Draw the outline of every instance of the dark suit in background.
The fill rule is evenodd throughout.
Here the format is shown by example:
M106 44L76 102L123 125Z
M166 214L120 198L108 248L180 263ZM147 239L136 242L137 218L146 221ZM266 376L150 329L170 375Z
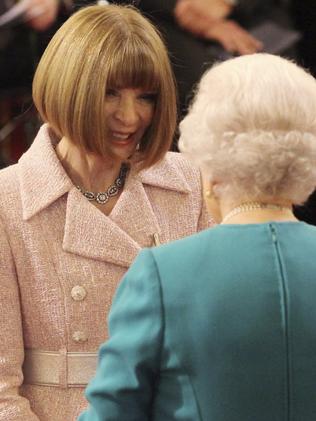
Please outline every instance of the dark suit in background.
M176 4L176 0L141 0L138 6L140 10L156 24L162 33L166 41L178 85L180 109L181 114L185 113L190 99L192 95L192 89L206 69L213 64L218 57L217 43L198 38L189 32L180 28L175 19L173 12ZM241 0L229 18L234 20L246 29L250 29L264 19L270 19L275 20L285 25L288 25L288 14L285 5L278 0Z
M298 46L300 64L308 68L312 72L315 77L316 73L316 51L315 47L316 31L316 9L314 0L291 0L292 12L293 16L293 20L297 28L302 34L302 39Z
M298 46L298 55L300 64L306 68L308 68L315 77L316 75L316 50L315 46L316 36L316 9L314 0L291 0L293 20L297 28L302 34L302 39ZM304 205L295 207L294 212L298 218L316 226L316 189Z

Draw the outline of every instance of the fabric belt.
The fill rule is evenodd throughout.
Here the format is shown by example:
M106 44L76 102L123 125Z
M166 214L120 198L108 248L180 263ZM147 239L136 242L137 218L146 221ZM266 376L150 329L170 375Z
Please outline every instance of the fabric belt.
M25 349L25 357L23 365L24 383L38 385L64 388L73 387L85 387L95 374L98 357L98 353L88 352L68 352L64 348L57 352L53 352L34 349Z

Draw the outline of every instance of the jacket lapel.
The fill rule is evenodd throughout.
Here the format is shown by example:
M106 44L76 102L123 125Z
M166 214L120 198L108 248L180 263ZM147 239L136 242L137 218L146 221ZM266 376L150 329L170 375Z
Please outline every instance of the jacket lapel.
M108 262L128 268L139 251L140 247L135 240L116 224L111 218L106 216L91 203L74 187L68 194L65 227L63 243L63 249L68 252L99 260Z
M175 190L187 194L190 190L186 182L179 177L177 171L169 164L161 164L153 169L139 172L132 170L127 179L124 189L110 215L106 216L91 203L74 187L68 194L65 230L63 249L69 252L127 267L132 263L141 248L155 246L155 237L161 235L161 228L144 186L149 185L170 190Z
M63 244L63 250L126 267L129 267L141 248L152 246L154 234L160 234L160 227L142 183L139 179L131 174L127 181L124 190L110 215L106 216L85 198L81 194L75 187L68 193L65 229Z
M148 197L141 179L135 174L131 173L124 190L119 199L110 216L111 220L115 223L138 243L141 248L153 246L153 238L154 234L161 234L161 229L151 203Z
M64 251L90 258L108 262L125 267L130 266L140 249L154 245L154 238L162 233L151 201L147 194L145 186L149 185L160 189L175 190L184 194L189 193L190 189L184 177L179 177L179 171L174 166L172 158L168 157L153 168L139 172L133 168L127 179L125 187L110 215L106 216L83 196L73 184L64 170L55 153L53 135L48 126L44 125L40 130L30 149L21 159L18 166L23 212L23 218L26 222L64 195L68 193L67 199L63 246Z

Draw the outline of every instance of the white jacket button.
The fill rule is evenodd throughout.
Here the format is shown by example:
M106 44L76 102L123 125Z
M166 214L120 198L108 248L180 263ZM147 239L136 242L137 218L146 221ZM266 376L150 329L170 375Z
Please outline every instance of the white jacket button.
M80 301L84 300L87 294L86 290L83 286L77 285L73 287L71 291L71 295L72 299L76 301Z
M72 338L75 342L80 343L86 342L88 339L88 337L86 333L82 331L75 331L72 336Z

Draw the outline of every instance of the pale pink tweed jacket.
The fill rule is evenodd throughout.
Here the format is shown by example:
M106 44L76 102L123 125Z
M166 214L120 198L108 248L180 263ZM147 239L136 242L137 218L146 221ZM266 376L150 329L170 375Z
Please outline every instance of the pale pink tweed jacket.
M199 173L180 154L168 153L166 158L154 168L137 173L131 170L123 192L109 217L105 216L84 197L71 182L55 154L49 129L44 124L30 149L23 155L18 164L0 171L0 292L1 306L0 329L0 421L74 421L86 404L83 394L84 386L78 387L67 386L67 373L66 354L74 352L95 352L106 337L106 318L113 294L120 280L141 248L153 246L153 236L158 234L162 243L192 234L210 225L202 203ZM31 349L59 353L56 367L48 375L57 375L60 385L52 386L24 384L22 367L25 351Z

